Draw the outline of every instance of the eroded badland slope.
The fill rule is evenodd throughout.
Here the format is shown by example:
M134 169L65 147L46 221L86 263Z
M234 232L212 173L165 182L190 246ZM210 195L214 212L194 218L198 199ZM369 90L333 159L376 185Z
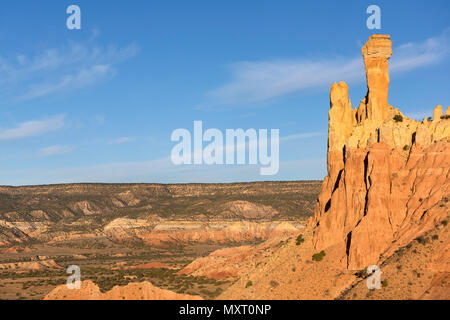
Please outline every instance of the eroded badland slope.
M186 243L203 242L236 243L247 241L267 239L276 233L281 234L300 228L302 222L312 215L315 200L320 188L320 182L270 182L233 184L153 185L149 184L123 185L111 185L91 184L15 187L0 187L0 246L7 247L35 242L50 243L74 242L84 240L93 242L103 239L115 242L137 242L153 246L175 245ZM283 229L282 221L291 221L290 225Z

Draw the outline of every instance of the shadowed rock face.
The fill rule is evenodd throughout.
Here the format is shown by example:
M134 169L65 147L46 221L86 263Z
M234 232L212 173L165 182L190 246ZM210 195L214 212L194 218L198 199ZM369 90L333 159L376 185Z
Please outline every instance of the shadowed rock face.
M368 94L356 111L352 109L348 96L348 88L345 83L333 84L330 95L328 162L328 174L323 183L313 222L315 227L314 244L316 250L322 250L334 245L344 243L346 247L346 256L343 261L349 269L361 269L371 264L377 264L383 255L388 255L445 219L448 213L446 202L449 198L450 188L449 172L450 168L450 120L444 117L441 105L435 108L433 122L420 122L407 118L399 110L388 105L388 89L389 85L388 60L392 53L390 37L382 35L373 35L362 49L365 63L368 86Z

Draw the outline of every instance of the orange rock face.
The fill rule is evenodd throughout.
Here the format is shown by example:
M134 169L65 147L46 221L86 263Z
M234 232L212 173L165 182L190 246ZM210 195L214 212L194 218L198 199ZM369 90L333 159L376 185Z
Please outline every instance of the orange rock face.
M75 289L71 290L65 285L58 286L45 297L44 300L202 300L202 298L198 296L194 296L183 294L179 294L171 291L158 288L148 282L136 283L131 283L126 286L121 287L117 286L105 293L101 292L98 286L88 279L87 281L82 281L80 290Z
M367 96L367 105L365 109L366 112L365 117L368 119L379 120L383 120L387 117L388 101L389 76L388 69L388 60L392 54L392 44L388 35L372 35L367 43L362 49L366 71L368 91Z
M215 279L221 279L234 280L238 277L247 273L255 267L255 266L273 253L281 243L287 239L278 238L268 240L257 246L243 246L216 250L209 255L205 257L198 258L178 272L182 274L197 276L203 276Z
M390 36L373 35L362 50L365 62L368 87L368 94L357 110L353 110L348 99L348 88L345 83L333 84L330 95L328 164L328 174L324 181L313 221L314 231L314 247L319 251L334 245L344 243L346 247L346 255L342 260L348 269L356 270L364 268L371 264L377 264L383 256L388 256L401 246L406 244L447 217L450 194L450 120L442 116L442 107L438 106L434 112L434 118L432 122L425 121L421 123L406 117L398 110L388 105L388 89L389 85L388 60L392 53Z

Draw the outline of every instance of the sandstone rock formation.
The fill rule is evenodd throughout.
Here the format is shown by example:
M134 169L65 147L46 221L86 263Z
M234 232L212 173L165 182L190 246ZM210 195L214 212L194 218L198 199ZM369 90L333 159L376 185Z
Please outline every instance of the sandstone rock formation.
M362 49L366 72L368 91L365 101L358 110L359 120L365 119L376 120L385 120L388 115L388 92L389 84L388 61L392 53L392 44L389 35L373 35Z
M373 35L362 50L366 67L368 94L356 110L352 108L348 95L348 86L343 82L332 84L330 96L329 129L327 163L328 173L322 185L314 216L302 233L302 242L292 238L259 264L250 272L242 276L221 295L220 299L448 299L450 280L449 225L450 211L450 118L442 115L442 106L436 107L432 121L419 122L406 117L397 109L388 104L387 95L389 83L388 60L392 53L389 36ZM360 271L373 264L380 266L385 286L380 290L369 290ZM320 251L320 259L315 259Z
M45 259L45 260L21 262L7 263L0 264L0 270L17 271L24 271L33 270L33 271L49 269L62 269L62 267L57 264L53 259Z
M205 257L198 258L178 272L179 274L183 274L195 276L203 276L214 279L219 279L234 280L240 276L245 275L266 258L270 256L286 239L280 238L268 240L257 246L244 246L221 249L215 251Z
M239 201L232 201L226 203L220 207L221 216L225 218L229 218L252 219L250 220L259 219L265 219L269 220L275 216L278 215L278 211L270 206L264 205L258 205L254 203L247 201L237 200Z
M102 293L97 285L89 280L82 281L80 289L68 289L66 285L59 286L50 292L43 300L202 300L202 298L198 296L194 296L183 294L178 294L171 291L158 288L154 286L149 282L135 283L130 283L124 287L116 286L106 293Z
M234 223L242 221L261 223L273 221L275 217L279 220L304 221L313 214L315 202L320 188L320 181L300 181L296 182L267 182L224 184L167 185L145 184L79 184L15 187L0 186L0 247L23 245L35 241L54 244L61 242L90 241L114 241L129 240L141 242L141 235L149 235L155 228L155 233L147 238L149 244L161 245L165 242L178 242L212 241L216 238L226 243L229 235L233 237L232 242L242 237L245 241L250 240L251 229L256 229L255 240L259 240L260 234L268 235L273 226L263 225L259 228L249 227L244 223L240 232ZM190 234L183 236L184 230Z
M362 50L366 68L368 91L367 95L356 111L352 109L348 96L348 88L345 83L333 84L330 95L328 163L328 174L324 181L317 206L313 223L316 229L314 235L314 246L319 251L343 242L346 248L346 256L343 261L349 269L360 269L369 265L378 263L383 254L393 253L400 245L404 245L445 218L448 212L444 204L450 193L450 181L449 177L450 165L450 120L442 119L442 106L436 106L432 122L425 121L421 123L406 117L398 110L388 105L388 89L389 85L388 60L392 53L390 37L382 35L372 35Z
M137 239L147 245L155 247L161 247L173 245L180 245L194 243L206 243L210 242L223 244L230 243L236 243L250 241L262 241L271 238L277 238L296 233L304 227L301 223L277 221L218 221L205 222L187 221L170 221L160 220L154 223L149 223L144 220L138 219L128 219L120 218L113 221L105 227L104 231L111 240L118 241L126 241Z

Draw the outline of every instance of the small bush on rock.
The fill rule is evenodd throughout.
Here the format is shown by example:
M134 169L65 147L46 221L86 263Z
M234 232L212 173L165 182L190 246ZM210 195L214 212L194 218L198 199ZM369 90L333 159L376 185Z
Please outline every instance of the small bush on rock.
M324 251L322 249L322 251L313 255L312 258L313 261L322 261L325 255L326 255Z

